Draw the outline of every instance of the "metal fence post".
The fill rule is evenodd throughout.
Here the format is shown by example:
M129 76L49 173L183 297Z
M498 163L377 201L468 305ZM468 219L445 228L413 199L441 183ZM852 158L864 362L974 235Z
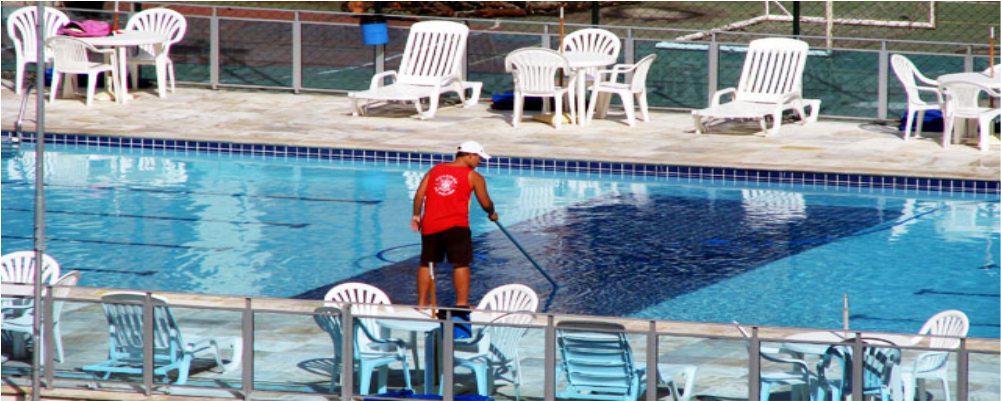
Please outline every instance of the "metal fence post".
M242 357L241 387L243 391L244 399L248 401L252 399L252 393L254 389L254 317L252 307L252 298L248 297L245 300L245 305L242 314L241 335L243 344L241 349Z
M143 368L142 372L143 390L145 396L150 397L153 385L154 359L154 326L155 322L154 317L154 309L152 303L152 293L147 291L145 295L143 306Z
M541 39L541 47L548 49L552 49L552 41L550 35L549 29L549 25L543 25L543 31Z
M53 285L48 285L44 294L43 309L43 324L42 335L43 345L42 343L44 357L42 367L45 378L44 383L45 388L51 388L54 377L54 320L53 322L54 310Z
M851 377L852 383L852 401L861 401L864 399L863 388L863 362L865 349L864 349L860 331L856 332L853 344L852 345L852 373Z
M302 24L300 18L300 12L297 10L294 14L294 20L292 24L292 85L293 93L298 94L302 87Z
M624 59L626 64L631 64L635 63L636 58L635 51L635 41L633 37L633 28L627 28L626 33L625 46L625 50Z
M719 57L719 51L720 47L715 34L713 34L709 45L708 54L708 67L707 65L708 75L707 79L708 81L707 104L711 103L711 98L716 92L718 87Z
M353 388L354 380L353 376L354 358L354 320L351 309L352 304L349 302L344 304L341 313L342 328L344 332L342 334L341 365L341 401L351 401L353 397Z
M544 349L544 401L555 401L556 377L555 371L556 367L556 347L554 319L554 315L547 315L547 322L545 330Z
M964 72L973 72L973 61L974 63L973 55L973 51L972 46L966 46L966 52L964 58Z
M958 351L957 372L957 401L968 401L969 397L969 353L966 347L966 337L960 339L960 346Z
M888 115L888 77L889 73L888 68L889 58L886 41L882 41L878 58L878 93L877 114L877 118L881 120L886 120Z
M657 367L658 361L658 338L656 330L656 321L652 320L649 323L649 330L647 334L646 370L648 373L646 376L646 401L657 401L657 385L658 371ZM671 394L677 399L679 394ZM691 389L685 389L686 393Z
M442 351L440 355L441 364L441 368L443 379L441 386L442 393L444 401L454 401L454 322L452 319L452 310L446 310L446 316L443 324L442 337Z
M220 22L218 16L218 8L213 6L210 21L210 82L212 90L218 90L220 82Z
M749 389L748 400L759 400L760 390L760 340L758 336L758 327L752 327L752 334L749 340L749 346L748 350L749 356L749 361L748 387Z

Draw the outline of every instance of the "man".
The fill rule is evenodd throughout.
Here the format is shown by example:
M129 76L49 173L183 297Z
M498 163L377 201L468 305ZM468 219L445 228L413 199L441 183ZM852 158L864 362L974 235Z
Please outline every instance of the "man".
M411 228L422 233L422 249L417 277L418 305L428 305L428 292L431 281L429 263L441 263L446 257L453 266L453 282L456 298L456 306L469 306L470 265L473 254L469 217L470 195L474 192L481 207L488 215L491 221L497 221L498 217L487 191L485 180L475 169L481 161L491 158L476 141L466 141L459 146L454 161L436 165L425 175L415 195Z

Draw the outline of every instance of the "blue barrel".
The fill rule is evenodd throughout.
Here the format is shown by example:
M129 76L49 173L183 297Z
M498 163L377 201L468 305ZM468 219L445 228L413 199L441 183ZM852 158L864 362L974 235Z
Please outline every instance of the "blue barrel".
M365 45L380 45L388 43L389 39L388 34L388 28L386 22L372 22L370 23L362 23L361 25L363 41Z

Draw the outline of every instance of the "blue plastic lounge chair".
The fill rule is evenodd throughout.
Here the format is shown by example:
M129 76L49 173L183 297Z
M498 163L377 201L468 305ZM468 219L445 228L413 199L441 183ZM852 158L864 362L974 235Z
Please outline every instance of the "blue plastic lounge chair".
M557 381L562 377L566 380L566 388L557 394L557 398L623 401L635 401L644 390L644 382L645 369L637 368L633 359L631 348L624 333L625 328L620 324L614 323L583 321L564 321L557 324L557 345L561 361L557 369Z
M402 363L406 389L412 388L408 366L406 359L407 348L402 340L393 338L380 338L373 335L366 326L359 319L355 319L354 328L354 358L355 368L360 371L360 395L369 395L371 379L375 369L385 367L396 362ZM320 307L315 310L314 319L321 328L330 335L334 349L334 369L331 380L330 392L334 392L340 377L339 373L343 359L341 354L343 337L342 313L338 308L328 307ZM392 350L381 351L373 347L368 347L363 350L359 343L363 338L369 344L377 344L391 346ZM385 380L380 380L378 392L384 394L387 386Z
M815 399L824 400L830 394L832 400L839 400L852 394L853 365L852 360L853 348L849 345L836 345L830 347L823 356L817 367L819 384L817 390ZM891 401L891 379L894 368L900 364L901 358L901 351L896 348L874 347L868 346L863 348L863 383L862 387L863 396L870 395L879 396L882 401ZM829 379L831 367L835 360L841 365L841 372L837 379ZM882 342L892 346L893 344L885 340L865 338L866 343Z
M144 341L143 332L143 306L146 296L141 293L108 293L101 298L110 333L109 360L97 364L84 366L80 369L89 372L104 373L103 379L107 380L112 373L135 374L142 374ZM186 343L165 298L153 295L151 301L153 305L154 315L153 336L154 340L153 377L164 376L164 382L172 371L178 371L176 385L186 385L192 360L197 354L207 351L211 353L217 365L225 372L232 366L240 366L242 339L233 339L231 345L233 360L228 364L223 363L220 353L220 347L215 339L207 339L194 343Z

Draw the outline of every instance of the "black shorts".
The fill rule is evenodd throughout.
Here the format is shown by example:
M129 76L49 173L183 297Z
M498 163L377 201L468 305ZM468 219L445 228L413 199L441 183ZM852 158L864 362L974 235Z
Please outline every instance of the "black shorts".
M442 263L447 255L447 260L455 267L469 266L473 258L473 252L470 227L464 227L456 226L433 234L427 235L422 235L422 248L420 260L421 266L428 266L429 262Z

